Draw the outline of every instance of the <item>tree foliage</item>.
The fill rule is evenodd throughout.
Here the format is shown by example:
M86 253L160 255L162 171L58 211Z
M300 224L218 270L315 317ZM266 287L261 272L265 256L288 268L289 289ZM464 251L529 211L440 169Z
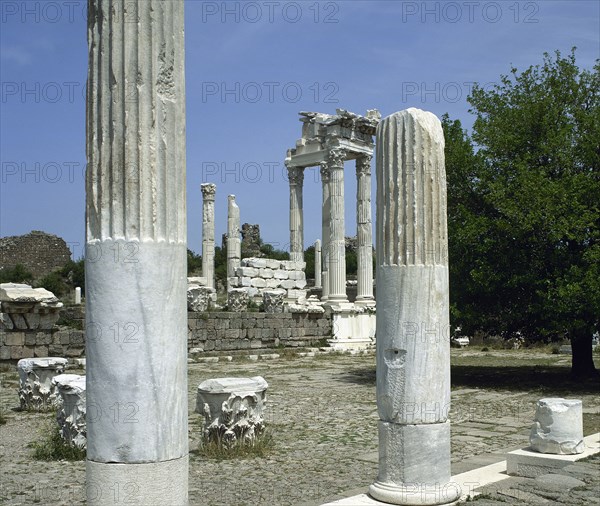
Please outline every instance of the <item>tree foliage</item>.
M577 68L574 49L568 57L545 54L542 64L533 66L522 72L514 68L491 89L474 88L468 100L476 117L471 140L458 121L442 118L446 137L452 311L453 323L470 332L477 330L509 336L519 333L529 340L570 338L573 346L573 373L586 375L594 371L591 356L591 337L599 328L600 301L600 62L591 70Z

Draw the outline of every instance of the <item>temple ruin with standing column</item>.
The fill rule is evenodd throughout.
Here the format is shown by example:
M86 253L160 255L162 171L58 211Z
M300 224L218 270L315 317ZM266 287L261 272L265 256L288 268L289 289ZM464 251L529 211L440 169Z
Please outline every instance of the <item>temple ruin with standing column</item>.
M339 108L334 115L312 112L301 112L302 134L295 147L288 150L285 162L288 172L290 188L290 258L302 260L304 247L303 216L303 178L304 168L320 166L322 189L322 244L320 280L322 287L322 301L332 310L337 334L332 340L332 346L343 349L366 346L374 340L374 316L370 310L374 308L373 284L371 202L371 162L374 146L373 138L380 116L378 110L369 110L365 117ZM358 249L357 301L349 303L346 291L344 174L344 163L355 159L357 183L357 202L356 206Z

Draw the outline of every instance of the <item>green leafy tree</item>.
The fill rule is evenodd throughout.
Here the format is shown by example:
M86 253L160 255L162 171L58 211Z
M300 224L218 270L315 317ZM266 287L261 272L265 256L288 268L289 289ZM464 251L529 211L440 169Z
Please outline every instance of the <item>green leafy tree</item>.
M191 250L187 248L187 270L188 276L195 274L197 275L201 273L202 269L202 257Z
M573 350L572 375L580 377L596 375L591 352L592 335L599 329L600 302L600 62L591 71L577 68L574 49L568 57L544 55L543 63L521 72L514 68L491 89L475 87L468 99L476 116L473 128L473 139L478 149L474 151L459 123L444 119L447 147L449 206L449 228L453 318L455 323L508 337L519 333L529 340L570 338Z
M31 284L33 280L33 274L27 270L23 264L18 264L12 268L6 268L0 269L0 283L22 283Z

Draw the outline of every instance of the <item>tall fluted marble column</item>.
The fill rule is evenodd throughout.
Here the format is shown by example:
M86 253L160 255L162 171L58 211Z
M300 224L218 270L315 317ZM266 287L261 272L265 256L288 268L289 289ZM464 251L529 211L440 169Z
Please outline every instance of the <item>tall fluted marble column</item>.
M320 173L322 185L322 292L321 301L327 301L329 293L329 275L328 270L329 266L330 238L330 224L331 208L329 184L330 180L330 173L327 161L320 164Z
M184 1L140 0L136 1L90 0L88 12L89 69L87 91L86 258L87 453L86 490L88 506L126 504L143 506L163 504L184 505L188 504L188 481L186 205L184 34Z
M450 503L460 496L460 488L450 481L450 370L446 187L444 161L444 137L440 121L431 113L412 108L394 114L384 119L377 128L377 155L376 166L377 188L377 283L378 291L377 332L377 401L379 416L379 478L370 488L370 493L375 499L394 504L417 505L434 505Z
M314 256L315 278L315 288L322 288L322 275L321 268L322 270L321 256L322 252L321 251L321 242L318 238L314 244Z
M228 195L228 224L227 247L227 272L228 280L236 275L235 273L241 262L241 242L240 233L241 229L240 220L240 211L235 199L235 195Z
M300 262L302 262L304 257L303 252L304 245L303 222L303 193L304 171L304 167L287 167L290 192L290 260Z
M211 288L215 288L214 271L215 245L215 203L216 185L211 183L206 183L201 185L201 189L203 196L202 237L202 275L205 277L207 286Z
M356 159L357 189L357 292L356 303L364 305L374 305L373 288L373 258L372 235L371 204L371 155L366 155Z
M345 233L344 185L344 163L346 152L339 148L331 148L328 154L328 166L330 173L329 187L330 203L329 258L328 267L329 283L328 302L333 303L347 302L346 287Z

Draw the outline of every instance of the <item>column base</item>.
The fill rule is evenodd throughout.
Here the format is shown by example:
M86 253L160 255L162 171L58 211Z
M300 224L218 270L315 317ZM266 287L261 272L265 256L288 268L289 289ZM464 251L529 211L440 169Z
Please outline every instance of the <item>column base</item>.
M173 506L188 506L188 455L177 459L159 462L131 464L119 463L104 463L87 460L86 465L86 493L88 506L115 506L125 504L137 506L162 506L166 504Z
M376 303L375 299L372 297L368 298L357 298L354 303L359 306L368 307L375 307Z
M454 483L449 482L446 486L440 488L438 484L433 485L429 485L417 483L413 484L400 485L378 482L373 483L369 488L369 495L379 501L391 504L411 506L442 506L458 504L458 500L460 496L460 488Z

